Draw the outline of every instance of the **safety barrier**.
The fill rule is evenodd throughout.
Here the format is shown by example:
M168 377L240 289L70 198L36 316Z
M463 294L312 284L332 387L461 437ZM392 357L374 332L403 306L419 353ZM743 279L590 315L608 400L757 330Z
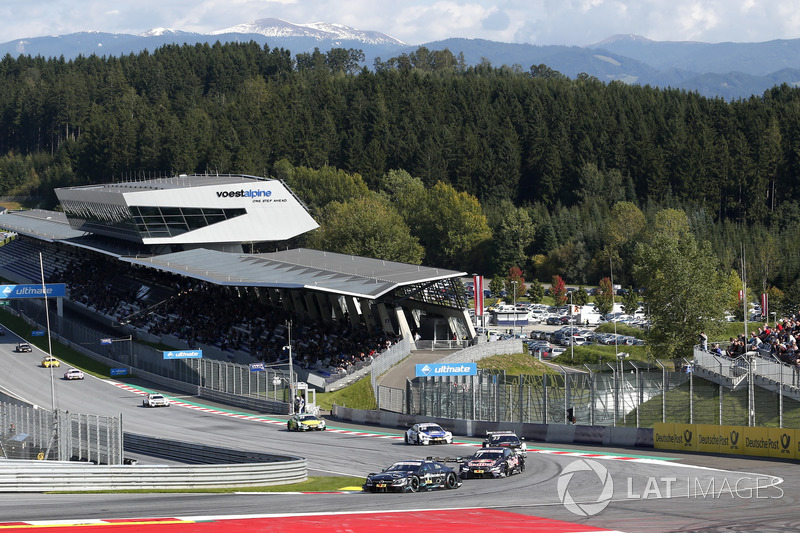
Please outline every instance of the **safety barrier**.
M386 427L405 428L411 427L414 423L426 421L435 422L457 435L472 437L484 437L488 431L512 430L519 436L532 441L541 441L549 443L599 445L623 447L653 447L653 430L648 428L586 426L567 424L549 424L494 422L416 416L382 411L361 410L334 405L332 414L335 418L361 424L372 424Z
M288 403L272 400L232 394L202 387L200 387L198 397L264 413L285 415L289 414L290 407Z
M789 429L724 425L659 423L654 426L654 448L683 451L730 454L787 459L800 459L800 446L798 442L800 430Z
M0 460L0 492L35 492L58 491L212 488L229 488L291 484L307 481L307 463L304 458L243 451L125 433L125 447L128 452L140 453L177 461L192 462L197 464L142 465L99 465L83 462L67 462Z

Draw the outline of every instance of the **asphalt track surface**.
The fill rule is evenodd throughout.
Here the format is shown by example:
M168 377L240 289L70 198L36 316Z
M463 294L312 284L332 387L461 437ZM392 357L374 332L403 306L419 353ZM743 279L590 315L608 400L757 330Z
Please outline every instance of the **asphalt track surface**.
M326 494L3 494L0 498L0 529L13 529L12 523L34 523L41 527L53 522L178 517L189 522L217 517L276 519L270 515L301 515L306 520L284 518L270 525L217 527L216 531L278 531L274 524L301 520L297 530L360 531L344 517L377 512L406 512L402 515L382 515L383 524L372 523L359 530L425 528L426 521L446 520L442 531L591 531L597 528L629 532L692 531L800 531L800 468L793 462L673 453L642 449L599 449L569 445L570 453L560 446L531 442L528 446L542 451L529 453L525 473L497 480L468 480L457 490L410 494L369 494L353 492ZM179 403L164 409L141 408L141 392L153 386L133 380L123 387L119 382L88 377L83 381L66 382L60 378L69 366L54 369L57 408L88 414L122 415L125 431L242 449L302 455L308 459L309 475L346 475L362 477L402 459L469 455L479 440L457 437L458 444L427 447L404 445L401 429L351 425L329 419L330 431L298 434L285 431L285 417L261 416L164 391ZM12 352L17 340L10 334L0 338L0 387L48 409L52 405L50 371L39 366L43 354L38 350L23 355ZM167 524L148 522L137 525L135 530L160 531ZM511 519L507 530L502 524L507 515L524 516L523 526ZM560 522L542 522L534 517L567 522L571 528L556 527ZM483 509L498 511L466 519ZM179 531L204 530L187 525Z

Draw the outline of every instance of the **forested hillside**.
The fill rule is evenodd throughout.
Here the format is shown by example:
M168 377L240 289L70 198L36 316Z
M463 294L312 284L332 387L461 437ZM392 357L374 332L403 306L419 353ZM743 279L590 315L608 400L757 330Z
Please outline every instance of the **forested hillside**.
M800 256L792 245L800 231L800 90L778 86L761 97L730 103L685 92L602 82L584 75L572 81L543 65L467 67L449 52L425 50L377 62L373 72L359 67L364 55L352 50L297 55L251 43L163 47L153 52L116 58L82 57L72 61L4 57L0 69L0 195L33 195L45 207L54 207L53 187L188 172L241 173L285 178L324 223L320 231L301 244L494 274L519 265L528 279L561 274L569 283L595 283L613 267L618 283L633 284L632 261L635 245L657 213L668 207L684 211L695 237L711 242L711 252L724 271L737 267L743 242L750 258L749 276L758 291L773 285L789 290L800 272ZM341 232L367 219L384 239L342 241ZM329 188L321 193L316 180Z

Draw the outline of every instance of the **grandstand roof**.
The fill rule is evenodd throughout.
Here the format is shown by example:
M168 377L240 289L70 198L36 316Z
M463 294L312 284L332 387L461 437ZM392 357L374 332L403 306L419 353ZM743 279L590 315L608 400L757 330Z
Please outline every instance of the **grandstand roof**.
M275 179L242 175L207 175L184 175L169 177L152 178L111 183L76 186L67 188L61 190L104 192L113 192L117 193L144 190L155 190L178 189L219 185L241 185L256 182L275 182Z
M32 210L10 211L0 215L0 227L24 235L47 241L63 240L86 235L85 232L72 229L64 213L37 209Z
M411 285L464 276L463 272L301 248L270 253L256 254L239 254L203 249L197 249L145 258L123 257L124 261L207 281L218 285L248 286L314 290L358 297L377 298L400 286Z
M373 299L388 293L398 287L425 283L465 276L463 272L308 249L296 249L260 254L231 253L201 248L154 256L140 255L133 243L94 235L71 228L64 213L41 210L24 210L0 215L0 227L40 240L62 243L117 257L124 261L207 281L218 285L306 289Z

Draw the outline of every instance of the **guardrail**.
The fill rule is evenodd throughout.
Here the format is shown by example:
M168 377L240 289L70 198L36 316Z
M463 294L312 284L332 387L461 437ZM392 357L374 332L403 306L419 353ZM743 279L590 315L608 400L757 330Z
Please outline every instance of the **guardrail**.
M290 407L288 403L272 400L232 394L202 387L200 387L198 395L199 397L235 406L265 413L286 415L289 414Z
M416 423L425 421L434 422L451 431L456 435L482 438L490 431L510 430L530 441L540 441L550 443L578 444L627 447L653 447L653 429L647 428L573 425L569 424L545 424L510 422L482 421L425 416L409 415L371 410L361 410L334 405L332 414L335 418L360 424L370 424L396 428L407 428Z
M307 481L307 463L305 458L244 451L125 433L125 445L126 451L196 464L160 465L96 465L84 462L27 461L0 459L0 492L35 492L58 491L211 488L226 488L291 484Z

